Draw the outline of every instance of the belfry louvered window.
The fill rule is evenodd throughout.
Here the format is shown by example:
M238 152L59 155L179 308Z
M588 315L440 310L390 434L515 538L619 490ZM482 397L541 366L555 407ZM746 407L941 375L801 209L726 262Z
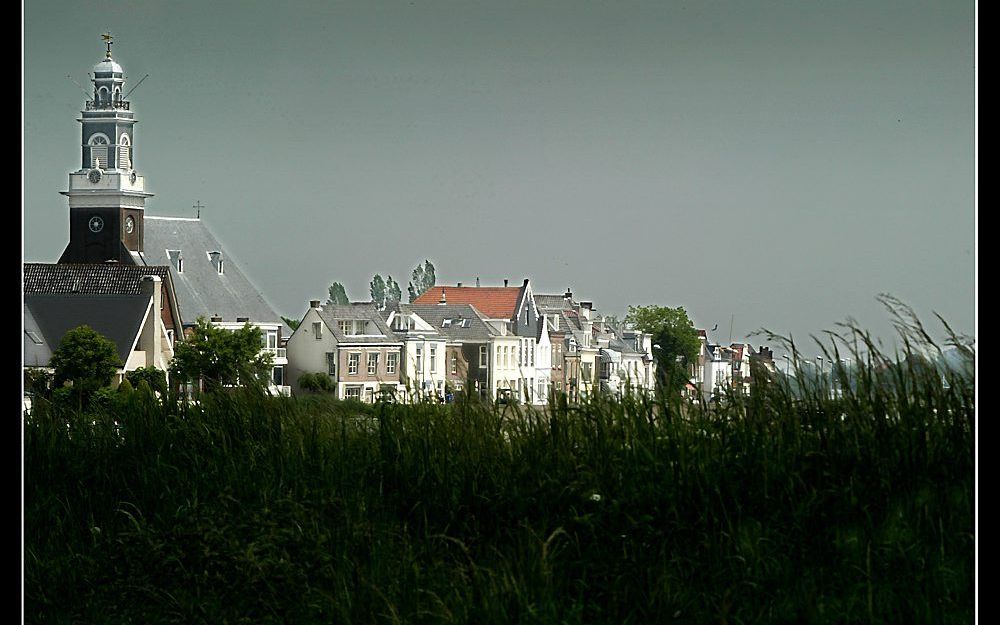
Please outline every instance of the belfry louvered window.
M90 151L90 164L92 168L106 168L108 164L108 138L102 134L96 134L91 136L89 141Z
M127 134L122 134L119 141L118 154L118 169L131 169L131 151L130 140Z

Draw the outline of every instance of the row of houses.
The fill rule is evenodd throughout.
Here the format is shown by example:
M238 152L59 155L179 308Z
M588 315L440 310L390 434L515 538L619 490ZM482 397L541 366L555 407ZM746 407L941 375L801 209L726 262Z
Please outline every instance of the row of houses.
M488 399L544 404L555 391L575 402L594 393L650 393L655 386L656 370L651 336L623 326L597 313L591 301L577 301L570 290L560 294L536 294L528 278L519 286L433 286L410 304L397 303L381 310L369 302L339 306L311 301L294 332L250 280L201 218L148 215L144 202L152 197L134 163L136 115L122 95L126 79L122 66L112 59L109 45L104 58L92 68L93 97L81 112L80 168L69 173L67 196L69 204L69 242L57 263L26 263L23 267L24 365L46 369L50 356L68 329L87 324L114 341L122 363L117 378L138 367L168 368L176 342L185 340L200 317L230 331L249 324L261 330L261 349L272 355L271 393L288 395L303 392L298 380L306 373L329 375L338 397L372 401L388 394L403 402L422 397L446 398L463 391ZM691 372L691 388L708 400L729 388L748 388L750 346L712 346L703 333L702 352Z
M287 341L288 375L293 393L303 392L297 381L305 374L320 373L330 376L338 398L371 401L387 396L403 401L431 397L445 401L461 391L484 399L545 404L553 391L566 393L572 402L598 391L614 393L652 393L656 380L650 335L613 325L594 311L592 302L576 302L571 291L558 295L535 294L528 278L519 287L433 286L410 304L394 303L381 310L370 301L339 305L311 301L296 330Z

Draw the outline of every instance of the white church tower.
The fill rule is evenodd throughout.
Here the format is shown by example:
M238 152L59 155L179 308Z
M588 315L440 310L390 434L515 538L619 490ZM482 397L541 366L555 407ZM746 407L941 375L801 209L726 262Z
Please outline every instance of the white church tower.
M107 46L106 57L93 68L93 99L87 101L78 121L82 123L81 168L69 174L69 190L60 193L69 197L70 221L70 241L59 260L60 263L101 263L110 261L131 264L142 264L138 254L143 251L144 217L145 199L153 195L145 191L143 177L136 172L133 161L135 117L123 95L126 81L122 67L112 58L111 47L113 43L110 33L102 36Z

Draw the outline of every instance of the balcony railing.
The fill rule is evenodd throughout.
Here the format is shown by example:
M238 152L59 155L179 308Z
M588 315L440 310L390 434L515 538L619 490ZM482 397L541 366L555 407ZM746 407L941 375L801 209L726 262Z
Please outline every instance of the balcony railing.
M264 348L263 351L269 352L276 358L287 358L287 348Z
M92 100L88 100L86 103L86 110L104 110L109 109L130 110L130 104L128 101L120 100L116 101Z

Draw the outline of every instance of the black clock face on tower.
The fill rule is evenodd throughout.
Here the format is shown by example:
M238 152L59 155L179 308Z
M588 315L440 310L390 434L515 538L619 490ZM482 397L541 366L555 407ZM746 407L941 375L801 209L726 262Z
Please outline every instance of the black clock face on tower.
M133 233L134 229L134 220L132 216L128 216L125 221L125 231L129 234Z
M92 169L88 174L88 178L91 182L96 184L101 180L102 176L102 172L98 169Z
M95 233L98 233L102 231L104 224L103 219L99 216L93 216L88 223L89 230Z

